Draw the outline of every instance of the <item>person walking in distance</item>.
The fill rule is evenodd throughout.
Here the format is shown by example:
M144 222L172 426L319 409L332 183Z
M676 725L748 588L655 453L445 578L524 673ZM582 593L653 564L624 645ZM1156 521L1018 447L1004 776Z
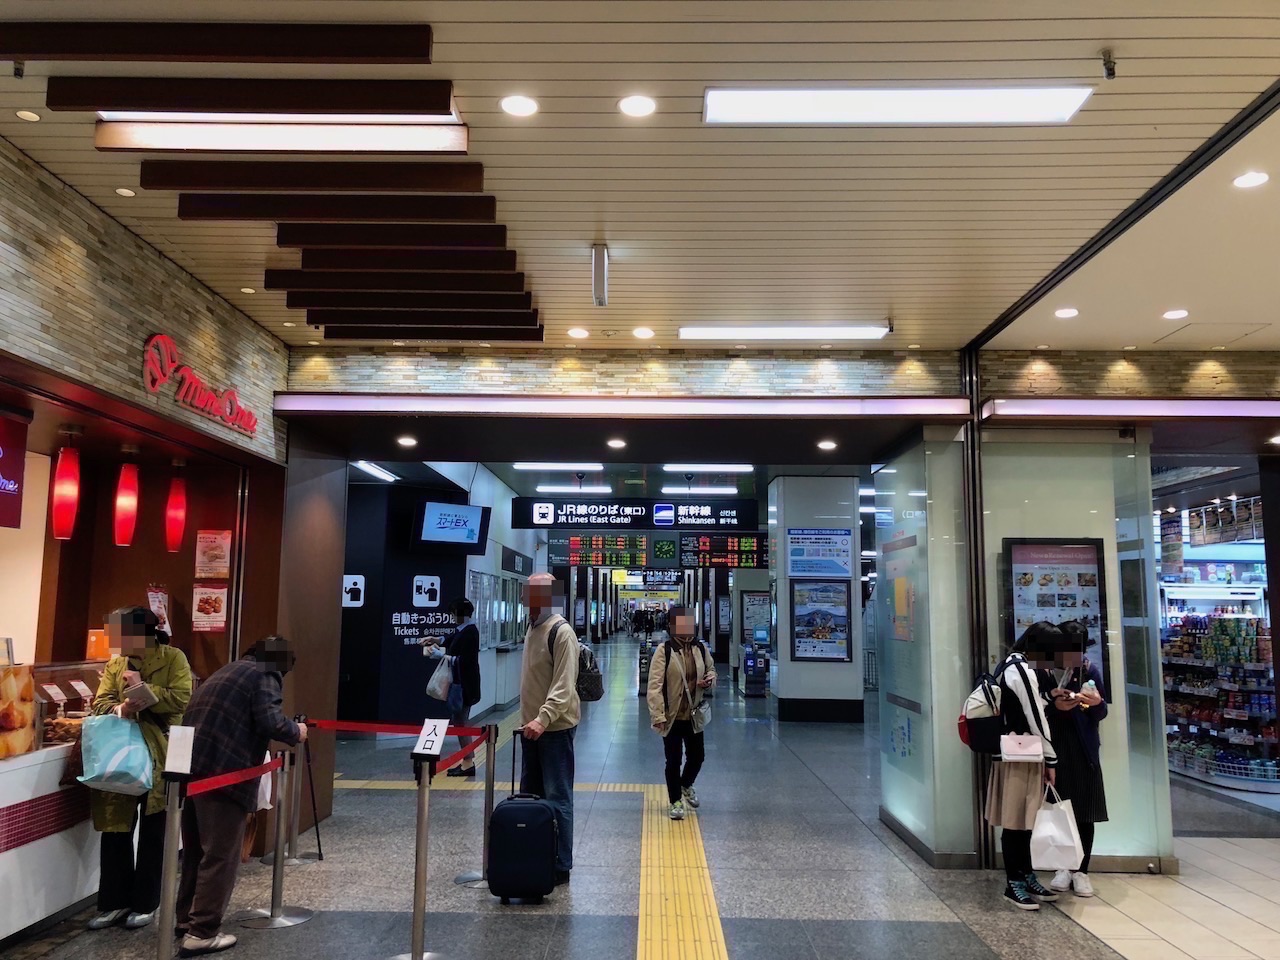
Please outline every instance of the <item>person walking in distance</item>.
M573 862L574 740L582 709L576 687L579 659L578 642L573 630L555 608L564 599L563 588L551 574L534 574L526 588L531 625L525 637L521 677L522 762L520 792L540 796L554 805L558 827L558 846L556 858L556 884L569 883Z
M257 642L248 655L218 670L199 687L186 710L185 723L195 729L191 773L196 780L260 765L269 742L276 741L293 746L307 740L307 725L289 720L282 711L282 678L293 668L295 657L284 637L271 636ZM182 812L183 859L177 902L177 935L182 937L180 955L187 957L224 951L236 945L236 937L219 931L236 880L247 814L257 811L258 782L258 778L189 798Z
M655 653L650 668L647 697L652 726L663 738L666 761L665 774L670 804L669 815L672 820L685 820L687 807L696 808L701 804L693 786L706 756L700 708L706 691L717 679L711 656L705 646L694 639L695 625L693 610L679 606L671 612L670 621L674 638L660 645ZM685 763L681 771L682 752Z

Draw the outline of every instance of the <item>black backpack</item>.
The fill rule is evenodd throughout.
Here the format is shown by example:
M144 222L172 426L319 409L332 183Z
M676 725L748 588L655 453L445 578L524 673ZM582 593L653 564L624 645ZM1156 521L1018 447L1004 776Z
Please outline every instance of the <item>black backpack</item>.
M601 700L604 695L603 677L593 651L575 637L574 641L578 647L579 668L576 684L576 692L582 702L595 702ZM561 628L568 625L564 618L558 617L551 621L547 636L548 647L554 670L555 652L554 642L556 635Z

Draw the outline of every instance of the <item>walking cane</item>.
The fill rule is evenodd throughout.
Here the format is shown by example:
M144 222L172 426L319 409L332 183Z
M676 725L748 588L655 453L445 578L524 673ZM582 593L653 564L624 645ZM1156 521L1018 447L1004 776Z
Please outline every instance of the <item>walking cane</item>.
M323 862L324 858L320 834L318 812L310 741L309 739L303 743L306 760L310 797L313 810L313 822L317 843L317 859ZM307 719L306 715L299 715L295 717L295 722L306 723Z

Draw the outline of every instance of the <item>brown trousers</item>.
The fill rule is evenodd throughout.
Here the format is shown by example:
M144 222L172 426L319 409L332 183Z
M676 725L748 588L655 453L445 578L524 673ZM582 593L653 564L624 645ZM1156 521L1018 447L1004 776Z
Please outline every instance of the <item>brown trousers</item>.
M177 926L187 928L189 936L199 939L208 939L218 933L235 884L246 823L246 812L242 806L221 796L216 792L188 799L182 817L183 859L177 902Z

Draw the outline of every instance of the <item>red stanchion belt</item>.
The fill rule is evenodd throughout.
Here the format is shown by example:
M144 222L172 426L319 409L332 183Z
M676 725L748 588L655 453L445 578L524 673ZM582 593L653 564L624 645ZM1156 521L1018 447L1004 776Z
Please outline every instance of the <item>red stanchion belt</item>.
M257 778L282 766L282 760L278 757L267 763L256 767L244 769L191 782L187 789L187 797L195 796Z
M418 735L421 731L421 726L382 723L378 722L371 723L363 722L308 719L307 725L316 729L332 731L377 733L399 735ZM478 727L458 726L449 725L446 733L450 736L485 736L485 730Z
M446 758L443 758L437 761L436 769L438 773L446 770L465 757L473 753L486 742L486 737L482 735L478 738L463 746L463 748Z

